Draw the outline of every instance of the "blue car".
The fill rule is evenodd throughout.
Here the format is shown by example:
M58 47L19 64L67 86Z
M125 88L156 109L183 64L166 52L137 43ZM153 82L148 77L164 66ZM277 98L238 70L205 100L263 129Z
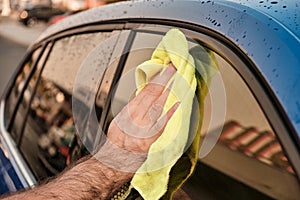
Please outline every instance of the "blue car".
M188 41L189 48L200 47L206 51L218 66L219 70L211 81L209 92L204 103L204 115L198 161L194 173L182 187L180 191L186 199L299 199L300 195L300 40L300 0L262 0L256 1L240 0L216 1L159 0L157 1L130 1L112 4L75 14L48 28L28 50L26 55L15 72L1 101L0 110L0 125L1 147L0 155L1 181L1 193L5 194L25 188L29 188L50 177L57 175L78 159L91 153L102 140L97 131L99 127L105 131L113 118L133 95L135 90L134 73L136 66L150 58L153 51L166 33L174 27L183 32ZM191 118L191 124L199 124L199 119Z

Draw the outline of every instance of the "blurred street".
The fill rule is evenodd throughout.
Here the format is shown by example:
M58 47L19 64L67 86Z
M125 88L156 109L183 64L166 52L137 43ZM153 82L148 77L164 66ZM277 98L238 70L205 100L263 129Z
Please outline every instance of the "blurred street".
M26 27L21 24L15 19L11 17L2 17L0 20L0 95L2 95L6 85L11 77L11 76L25 54L26 50L30 44L34 42L40 34L46 27L45 25L39 25L35 27L30 28Z
M1 95L3 91L11 76L17 65L26 51L26 47L7 39L0 36L0 57L1 65L0 63L1 68L0 75L0 93Z
M93 0L61 0L57 1L47 0L27 1L11 0L0 0L0 97L14 70L20 62L20 61L25 54L26 50L38 37L47 27L47 23L55 23L62 18L80 11L95 7L101 6L110 3L112 3L123 0L103 0L99 1ZM55 19L51 18L55 16L62 16ZM63 12L57 12L54 10L59 10ZM64 13L70 13L66 15L61 15ZM22 25L19 21L23 23Z

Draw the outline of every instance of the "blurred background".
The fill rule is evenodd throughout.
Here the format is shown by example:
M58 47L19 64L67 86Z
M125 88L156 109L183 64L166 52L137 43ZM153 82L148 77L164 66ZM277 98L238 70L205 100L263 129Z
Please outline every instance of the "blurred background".
M13 72L21 60L30 44L34 42L43 31L49 26L71 15L88 9L113 3L120 1L121 0L0 0L0 96L1 96Z

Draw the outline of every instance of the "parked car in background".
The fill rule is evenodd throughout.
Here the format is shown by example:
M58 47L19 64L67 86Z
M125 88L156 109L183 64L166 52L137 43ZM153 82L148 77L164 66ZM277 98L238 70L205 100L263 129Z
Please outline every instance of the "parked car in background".
M113 117L128 101L135 90L134 73L136 66L150 58L153 51L167 31L173 28L178 28L186 35L190 49L197 46L207 50L219 66L219 71L212 81L209 94L206 98L204 106L204 119L201 135L202 139L198 163L194 173L182 188L191 199L299 199L300 195L300 69L300 28L299 0L279 1L251 1L243 0L217 1L159 0L157 1L132 1L113 4L75 14L49 27L28 50L26 55L13 76L0 104L0 134L4 155L10 162L16 178L7 179L12 186L5 192L14 191L21 187L28 188L47 178L58 174L66 167L76 160L92 151L100 143L98 127L105 131ZM199 124L198 118L191 118L191 129Z
M47 22L51 19L50 18L57 15L61 15L65 13L65 11L59 8L55 8L49 5L37 4L29 4L31 5L27 7L20 11L19 17L18 18L19 22L23 23L26 26L31 26L35 25L39 21L48 23Z

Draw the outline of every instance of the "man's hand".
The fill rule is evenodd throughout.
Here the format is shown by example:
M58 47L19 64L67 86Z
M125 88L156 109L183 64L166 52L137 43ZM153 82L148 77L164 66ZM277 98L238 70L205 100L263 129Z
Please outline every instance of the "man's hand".
M147 153L151 145L162 133L167 123L179 105L179 102L176 103L161 117L165 103L170 92L169 88L165 89L166 86L171 77L177 72L175 68L171 63L170 66L165 69L162 74L157 74L140 92L135 98L130 101L114 119L111 123L109 129L108 128L107 140L124 150L137 153Z
M179 103L174 104L161 118L165 102L169 94L169 89L165 90L165 86L176 71L172 64L160 75L156 75L152 80L117 116L112 122L109 128L106 142L99 151L93 157L80 162L72 168L63 172L63 174L57 177L48 183L30 190L26 191L7 197L7 199L17 200L18 199L28 200L57 199L73 200L86 199L106 199L112 195L117 189L130 180L136 171L143 162L151 145L161 134L168 121L178 107Z
M147 154L151 145L162 133L167 123L179 105L179 102L175 103L166 113L163 113L163 108L171 90L165 86L176 72L175 68L171 63L163 72L156 75L140 92L137 96L130 101L112 121L108 130L107 139L105 143L95 155L95 158L99 160L102 164L119 171L126 172L130 174L134 174L147 158ZM173 86L171 83L169 87Z

